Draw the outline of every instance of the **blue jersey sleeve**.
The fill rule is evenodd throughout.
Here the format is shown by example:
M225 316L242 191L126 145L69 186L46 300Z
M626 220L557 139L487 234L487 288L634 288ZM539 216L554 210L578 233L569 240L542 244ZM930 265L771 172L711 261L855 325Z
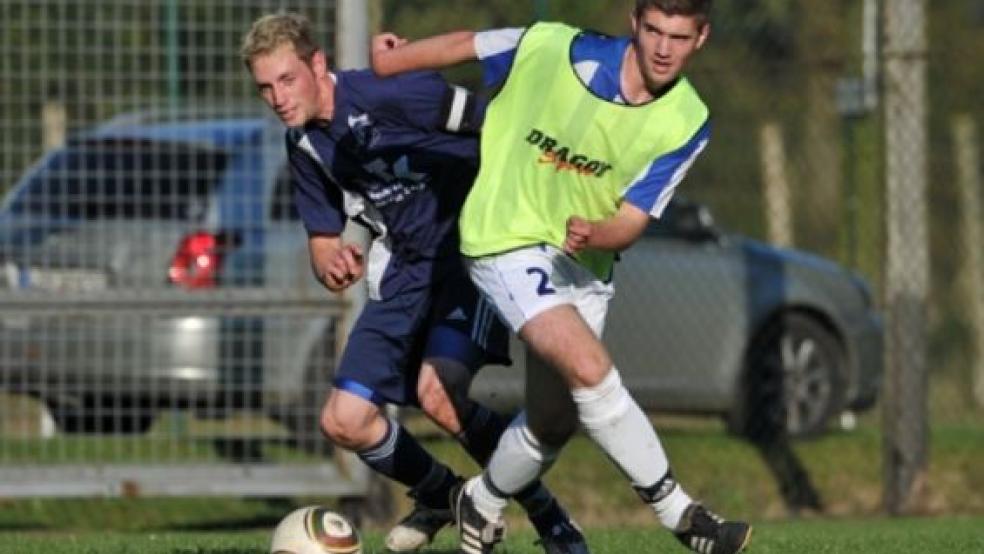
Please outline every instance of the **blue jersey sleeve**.
M288 136L287 143L289 162L294 183L294 202L306 230L309 234L319 234L338 235L343 231L346 219L341 208L342 203L340 190L330 179L318 163Z
M483 68L485 86L494 86L503 82L510 72L520 40L525 32L526 28L504 28L476 33L474 43L477 56Z
M675 190L699 155L706 147L710 139L711 125L708 120L681 148L657 158L637 180L631 183L622 198L656 218L660 217L673 195Z

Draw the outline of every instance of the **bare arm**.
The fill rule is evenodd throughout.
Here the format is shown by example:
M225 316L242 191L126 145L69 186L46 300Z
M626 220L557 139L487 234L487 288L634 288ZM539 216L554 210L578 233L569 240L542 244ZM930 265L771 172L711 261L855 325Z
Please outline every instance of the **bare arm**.
M629 247L644 231L650 220L649 214L628 202L622 202L618 212L613 216L603 220L592 222L576 216L569 218L567 224L567 234L564 246L565 253L573 254L587 248L611 251L620 251Z
M311 264L316 277L326 288L333 292L339 292L345 289L360 279L364 273L364 262L361 249L358 245L350 244L343 244L340 236L312 235L309 239L309 249Z
M477 55L474 43L475 32L471 31L458 31L410 42L391 33L384 33L372 38L372 68L376 74L383 77L414 70L431 69L441 69L467 61L477 60Z

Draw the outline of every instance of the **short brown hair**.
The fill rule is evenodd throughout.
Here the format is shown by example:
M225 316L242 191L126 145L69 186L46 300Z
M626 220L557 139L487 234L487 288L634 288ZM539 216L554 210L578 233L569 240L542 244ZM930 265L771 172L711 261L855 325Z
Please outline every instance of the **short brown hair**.
M254 22L251 28L244 37L240 50L240 55L246 66L250 67L251 62L255 57L270 53L282 45L290 44L300 58L306 61L310 61L315 52L321 48L315 39L311 23L305 16L296 13L283 12L262 16Z
M636 0L635 15L638 19L644 12L650 9L656 9L668 15L674 15L695 16L701 26L708 22L712 4L712 0Z

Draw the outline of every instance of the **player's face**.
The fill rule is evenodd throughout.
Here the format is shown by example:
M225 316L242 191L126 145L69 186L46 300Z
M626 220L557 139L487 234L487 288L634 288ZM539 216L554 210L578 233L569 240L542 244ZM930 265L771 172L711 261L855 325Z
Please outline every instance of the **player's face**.
M304 60L298 56L292 45L286 43L271 52L257 56L251 60L250 69L259 94L267 104L287 126L294 127L301 126L319 117L324 108L319 82L326 73L324 55L320 51L315 53L310 62Z
M701 48L709 33L709 24L705 23L702 26L696 16L668 15L656 8L650 8L643 12L640 17L632 17L633 39L637 61L648 90L654 93L677 78L693 54Z

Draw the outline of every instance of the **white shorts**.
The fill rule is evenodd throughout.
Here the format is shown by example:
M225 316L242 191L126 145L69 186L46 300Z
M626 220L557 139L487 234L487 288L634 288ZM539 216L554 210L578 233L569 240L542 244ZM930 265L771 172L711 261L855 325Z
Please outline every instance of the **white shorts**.
M529 320L548 309L561 305L573 305L598 337L602 335L609 302L613 294L613 284L603 282L587 269L557 248L545 245L538 245L480 258L466 258L466 265L470 275L477 288L496 309L503 320L517 333Z

